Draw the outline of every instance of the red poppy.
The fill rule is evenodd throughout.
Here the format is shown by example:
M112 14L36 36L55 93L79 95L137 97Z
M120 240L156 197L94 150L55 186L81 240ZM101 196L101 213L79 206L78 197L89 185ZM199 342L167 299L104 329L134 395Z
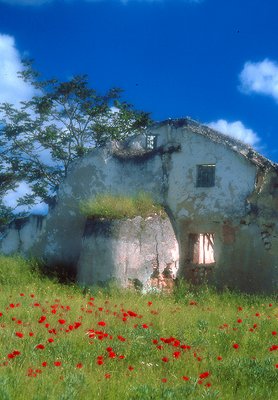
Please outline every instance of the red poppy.
M111 378L111 374L107 373L106 372L105 377L106 379L110 379Z
M47 362L45 361L43 362L42 363L42 367L46 367L47 366Z
M177 351L173 353L173 357L175 358L179 358L181 354L181 352L179 351Z
M238 323L242 323L242 319L238 319L237 321Z
M24 335L22 335L24 334L20 332L16 332L15 335L20 338L23 338Z
M207 371L205 372L200 374L199 377L201 379L205 379L211 374Z
M168 382L167 381L167 379L165 378L163 378L160 380L164 383Z
M55 364L53 365L58 367L62 365L63 364L59 361L55 361L54 363Z
M128 369L131 371L135 370L134 369L134 367L132 366L128 366Z
M233 343L233 348L236 349L240 348L239 347L239 346L236 342L234 345Z
M221 361L222 360L222 356L218 356L217 359L219 361Z
M54 341L54 339L53 338L49 338L48 341L49 343L53 343Z
M169 360L169 358L167 357L163 357L162 360L164 362L168 362Z
M146 324L142 324L142 328L147 329L149 326Z
M99 324L97 325L102 326L106 326L106 323L103 321L101 321L97 323Z
M58 322L62 325L66 323L67 322L63 319L59 319Z
M189 377L185 376L182 376L182 379L185 381L189 381Z
M43 350L45 347L43 344L39 344L34 348Z
M77 363L76 366L76 368L81 369L83 367L82 363Z
M277 333L276 331L272 331L272 335L274 336L278 334Z

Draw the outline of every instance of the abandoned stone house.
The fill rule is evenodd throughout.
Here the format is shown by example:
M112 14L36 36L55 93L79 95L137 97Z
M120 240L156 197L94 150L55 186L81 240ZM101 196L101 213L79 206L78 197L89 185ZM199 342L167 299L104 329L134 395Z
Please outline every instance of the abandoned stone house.
M82 159L74 163L70 173L59 189L57 204L46 218L32 216L25 224L10 226L1 240L0 249L4 254L17 251L42 257L48 265L60 265L77 268L77 279L80 283L89 285L115 278L123 287L138 281L145 288L163 285L163 278L170 279L178 275L196 283L206 279L219 287L235 288L249 292L274 292L278 288L278 165L259 154L249 146L217 132L190 119L186 118L158 123L142 133L123 142L112 142L104 147L96 149ZM79 211L80 200L92 198L101 193L133 195L141 191L150 193L155 201L164 205L168 218L161 218L158 214L145 219L138 216L132 220L106 221L87 220Z

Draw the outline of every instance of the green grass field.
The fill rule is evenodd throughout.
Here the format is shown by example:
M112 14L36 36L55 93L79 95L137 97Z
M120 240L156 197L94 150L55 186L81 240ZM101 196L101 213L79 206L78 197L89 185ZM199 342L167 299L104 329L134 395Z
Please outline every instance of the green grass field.
M41 275L35 267L19 258L0 257L0 400L29 400L122 399L140 400L157 399L257 399L278 399L278 365L277 326L278 308L274 298L245 295L227 292L219 293L205 287L194 289L181 284L172 295L144 294L128 291L121 291L110 287L106 289L94 288L85 291L73 285L63 285Z

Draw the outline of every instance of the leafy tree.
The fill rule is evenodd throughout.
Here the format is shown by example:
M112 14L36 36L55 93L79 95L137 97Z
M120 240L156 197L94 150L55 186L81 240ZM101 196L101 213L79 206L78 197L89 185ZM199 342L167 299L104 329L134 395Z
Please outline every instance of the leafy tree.
M103 95L89 87L87 76L76 76L65 82L60 82L56 79L46 80L41 80L39 74L33 70L31 62L25 62L25 68L19 74L22 79L33 86L35 94L29 101L21 102L20 107L7 103L0 104L0 168L1 172L0 199L10 189L15 187L18 181L26 181L32 190L18 201L18 205L24 205L31 206L40 200L52 205L57 189L62 179L67 176L70 164L76 159L83 156L92 148L102 146L109 140L113 139L120 140L145 128L150 122L148 113L134 110L133 106L121 100L121 89L113 88Z

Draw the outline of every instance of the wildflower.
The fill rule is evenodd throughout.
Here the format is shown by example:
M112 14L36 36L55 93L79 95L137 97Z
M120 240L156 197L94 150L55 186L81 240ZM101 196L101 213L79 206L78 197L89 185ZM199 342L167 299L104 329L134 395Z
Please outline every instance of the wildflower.
M242 323L242 319L239 318L237 321L238 323Z
M53 343L54 341L54 339L53 338L49 338L48 341L49 343Z
M153 303L150 301L148 301L148 306L151 306Z
M41 316L38 322L41 323L42 323L46 320L46 316L42 315L44 316Z
M146 324L142 324L142 328L147 329L149 326Z
M199 377L201 379L205 379L211 374L207 371L205 372L200 374Z
M168 363L169 359L168 357L164 357L163 356L162 361L166 363L167 361Z
M20 332L16 332L15 335L20 338L23 338L24 335L22 335L24 334Z
M99 324L97 325L102 326L106 326L106 323L103 321L101 321L97 323Z
M233 348L236 349L240 348L239 347L239 346L236 342L234 345L233 343Z
M124 359L126 357L123 355L119 355L118 359L119 358L120 359Z
M43 350L45 347L43 344L39 344L34 348Z
M272 335L274 336L278 334L277 333L276 331L272 331Z
M131 371L135 370L134 369L134 367L132 366L128 366L128 369Z
M211 383L209 382L205 384L205 387L211 387Z
M111 374L107 373L106 372L105 377L106 379L110 379L111 378Z
M53 365L58 367L62 365L63 364L59 361L55 361L54 363L55 364Z
M66 323L67 322L63 319L59 319L58 322L62 325Z
M47 362L45 361L43 362L42 363L42 367L46 367L47 366Z
M189 381L189 377L185 376L182 376L182 379L185 381Z
M173 353L173 357L177 359L178 358L180 357L181 353L180 351L177 351Z
M218 356L217 359L219 361L221 361L222 360L222 356Z
M76 366L76 368L81 369L83 367L82 363L77 363Z
M122 336L120 335L119 334L118 339L123 342L127 340Z
M168 382L167 381L167 379L165 378L163 378L160 380L164 383Z

